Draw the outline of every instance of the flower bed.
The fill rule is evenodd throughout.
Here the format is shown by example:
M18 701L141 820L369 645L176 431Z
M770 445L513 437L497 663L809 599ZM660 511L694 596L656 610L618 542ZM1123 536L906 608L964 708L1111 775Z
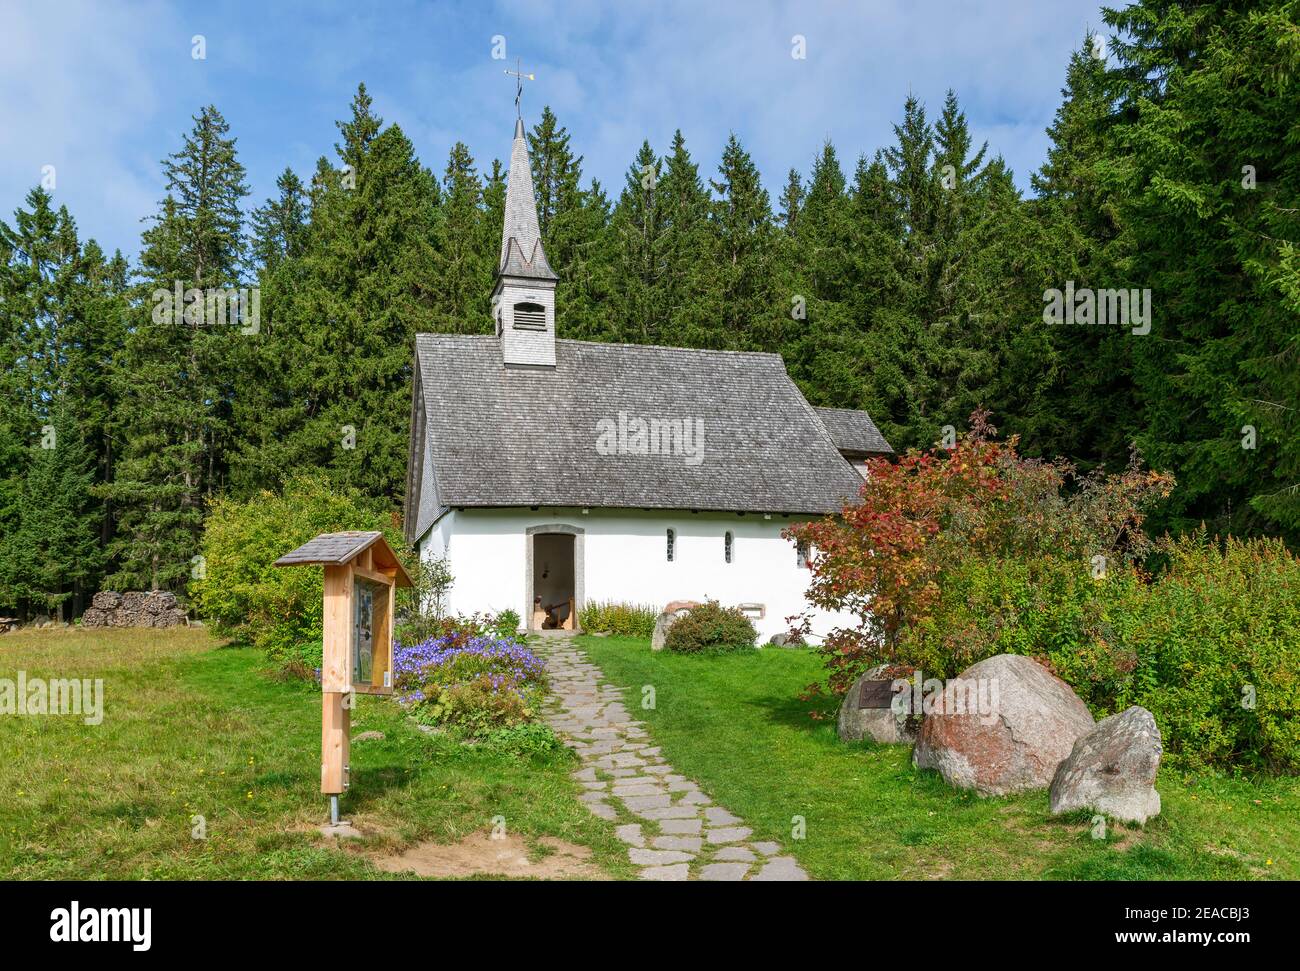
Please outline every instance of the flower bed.
M411 709L416 719L424 724L449 727L475 736L533 721L540 708L546 686L543 660L513 639L479 635L450 634L409 645L394 644L395 695L400 703Z

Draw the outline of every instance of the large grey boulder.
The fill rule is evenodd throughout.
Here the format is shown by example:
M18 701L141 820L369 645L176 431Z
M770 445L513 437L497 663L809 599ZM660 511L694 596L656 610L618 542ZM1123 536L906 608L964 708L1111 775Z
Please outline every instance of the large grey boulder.
M946 686L942 698L931 706L927 703L913 756L914 766L937 770L951 786L975 790L982 795L997 795L1049 787L1059 764L1069 756L1076 741L1091 730L1095 723L1086 705L1070 687L1035 661L1019 655L998 655L973 665Z
M1081 809L1089 809L1126 822L1144 823L1161 811L1161 801L1154 784L1162 753L1161 734L1151 713L1142 707L1134 706L1098 722L1092 731L1077 740L1069 757L1060 764L1053 779L1050 792L1050 809L1055 814Z
M862 741L865 737L884 744L910 743L915 739L920 713L912 714L910 690L905 696L905 703L897 705L898 711L888 708L860 708L860 698L863 682L880 681L892 681L896 678L907 678L912 669L888 664L881 664L871 668L853 682L844 698L839 711L837 728L840 739L847 742Z

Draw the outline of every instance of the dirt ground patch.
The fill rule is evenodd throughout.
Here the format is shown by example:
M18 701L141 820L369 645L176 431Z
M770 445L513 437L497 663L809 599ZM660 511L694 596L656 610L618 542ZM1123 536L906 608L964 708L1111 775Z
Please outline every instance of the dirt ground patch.
M606 879L606 874L590 862L591 849L551 837L543 837L538 842L549 851L535 859L530 859L528 844L514 833L495 840L486 832L477 832L455 844L421 843L397 853L373 858L376 868L393 873L410 872L429 877L461 877L481 875L521 878L560 879Z

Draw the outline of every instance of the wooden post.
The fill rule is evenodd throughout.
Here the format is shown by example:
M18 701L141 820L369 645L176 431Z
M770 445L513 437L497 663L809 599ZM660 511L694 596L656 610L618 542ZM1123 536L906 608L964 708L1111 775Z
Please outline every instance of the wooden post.
M348 784L348 769L350 754L350 709L347 705L347 694L340 692L323 692L321 790L323 794L338 795L344 792Z
M322 677L322 760L321 790L323 794L336 795L343 793L347 785L347 769L350 744L350 710L344 703L352 687L350 667L352 613L355 608L352 602L352 566L325 566Z

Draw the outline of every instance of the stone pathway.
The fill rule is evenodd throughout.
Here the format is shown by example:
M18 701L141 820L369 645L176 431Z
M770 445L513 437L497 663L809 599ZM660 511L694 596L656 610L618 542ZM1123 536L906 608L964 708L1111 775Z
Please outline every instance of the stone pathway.
M809 878L792 856L782 855L779 843L750 840L751 831L739 818L713 802L695 782L675 772L652 743L642 723L632 719L622 702L622 690L604 681L601 670L567 640L547 638L533 648L546 660L553 699L545 720L579 754L584 766L574 774L586 791L581 798L593 814L617 824L616 833L628 846L629 859L641 868L641 880L805 880Z

